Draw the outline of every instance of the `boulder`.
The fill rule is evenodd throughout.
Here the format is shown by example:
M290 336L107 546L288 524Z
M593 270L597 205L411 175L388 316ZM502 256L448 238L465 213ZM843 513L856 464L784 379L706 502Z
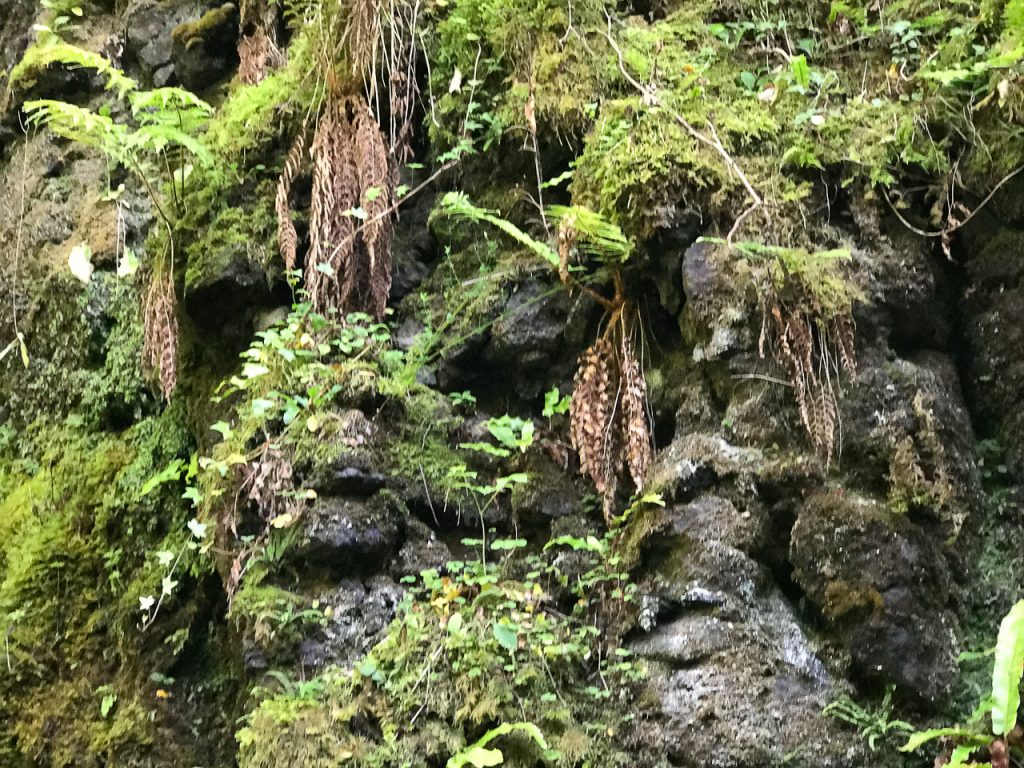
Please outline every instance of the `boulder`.
M379 575L364 579L343 579L317 595L318 603L329 615L325 623L299 645L299 658L304 667L317 670L329 665L351 666L382 640L395 614L403 592L402 588L388 577Z
M958 625L950 605L950 576L940 540L880 502L838 490L814 494L802 505L793 530L791 544L793 579L822 617L834 637L848 650L859 679L897 685L900 690L925 702L938 703L949 691L958 673L955 661Z
M309 568L320 567L335 575L356 575L381 570L399 550L403 519L405 513L399 502L386 495L379 494L367 499L352 497L322 497L304 514L305 526L301 542L289 550L289 555Z

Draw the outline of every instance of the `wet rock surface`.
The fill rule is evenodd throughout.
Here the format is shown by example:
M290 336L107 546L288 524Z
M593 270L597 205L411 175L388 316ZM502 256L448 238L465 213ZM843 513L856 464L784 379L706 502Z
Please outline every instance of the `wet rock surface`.
M934 702L948 692L956 674L956 617L950 609L950 575L938 539L881 504L845 493L822 494L810 497L800 510L793 532L791 555L794 579L850 652L857 676L896 684L900 689Z

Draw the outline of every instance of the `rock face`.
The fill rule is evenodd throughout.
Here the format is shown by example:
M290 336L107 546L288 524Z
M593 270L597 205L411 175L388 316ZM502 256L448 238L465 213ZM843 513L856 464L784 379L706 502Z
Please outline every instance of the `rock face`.
M981 420L988 430L999 436L1018 473L1024 469L1024 451L1018 438L1024 423L1024 416L1019 406L1022 394L1022 360L1017 351L1024 340L1024 326L1021 321L1024 299L1023 268L1017 255L1024 246L1024 212L1019 208L1024 189L1018 182L990 208L983 209L964 230L963 251L969 283L963 298L965 351L970 374L967 380Z
M857 677L896 684L899 689L935 702L949 692L957 671L955 660L957 620L950 607L950 576L940 541L880 503L842 492L814 494L801 507L793 530L790 556L794 567L793 578L833 631L838 633L851 656Z
M294 695L281 709L282 722L313 705L321 672L344 677L389 633L410 577L429 571L442 583L479 552L481 529L516 580L553 535L600 540L608 528L568 438L567 415L540 411L551 386L568 393L580 354L608 327L595 303L512 253L499 272L482 246L453 261L428 194L404 210L396 232L387 351L356 344L287 382L294 407L244 400L291 360L283 353L222 401L215 384L239 371L237 355L259 331L286 321L293 296L278 262L274 202L283 142L252 152L267 178L244 180L211 210L194 212L174 277L182 342L180 392L165 403L143 367L145 274L117 276L125 245L144 255L152 220L144 193L128 180L114 201L107 190L127 177L83 148L20 128L15 98L0 124L0 351L0 488L0 660L0 765L118 764L141 768L236 764L235 718L252 709L259 690ZM616 562L637 586L636 615L623 620L623 644L648 667L627 732L637 764L694 768L851 768L908 765L891 747L872 752L856 729L822 713L829 702L851 695L871 711L886 690L916 724L950 715L958 693L957 652L989 645L993 610L1019 593L1024 419L1024 184L1010 184L959 233L952 262L865 198L839 202L826 236L852 249L848 279L861 293L854 310L857 366L835 378L841 451L824 458L810 448L787 375L762 339L767 318L747 261L699 234L714 235L695 214L639 243L626 268L638 316L657 452L643 489L661 500L634 508L617 527ZM190 0L93 3L82 37L123 48L123 67L147 86L181 85L217 101L236 68L239 18L261 4ZM195 509L181 501L207 492L193 477L208 461L230 479L283 434L286 422L303 426L289 433L288 515L268 516L238 487L229 513L217 507L201 545ZM39 7L19 0L0 0L0 69L8 69L29 43ZM98 104L104 93L89 76L54 68L33 86L33 94ZM486 419L506 413L532 418L536 432L527 450L494 444ZM224 435L250 427L259 424L221 465L207 425ZM82 284L67 267L70 250L88 244L95 272ZM354 723L360 746L408 726L383 721ZM302 354L321 354L311 316L294 330ZM143 608L167 585L181 585L149 620ZM564 575L557 614L573 612L572 577ZM446 733L431 748L456 753L469 740ZM344 715L334 710L307 735L332 733ZM324 764L344 764L357 754L345 746ZM212 550L208 560L187 560L194 547ZM161 571L181 551L185 568ZM623 485L618 509L632 508Z
M128 11L132 22L128 27L125 55L128 62L134 64L157 87L180 84L193 89L202 89L230 73L232 66L237 64L237 56L234 52L234 42L237 38L237 9L233 3L219 4L211 1L181 0L166 2L155 0L137 0Z

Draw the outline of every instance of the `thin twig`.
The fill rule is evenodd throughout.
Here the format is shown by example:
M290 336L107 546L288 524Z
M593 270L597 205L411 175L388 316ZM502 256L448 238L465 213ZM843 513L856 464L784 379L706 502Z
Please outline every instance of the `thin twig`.
M923 237L935 238L949 235L963 227L989 203L999 189L1009 181L1024 171L1024 166L1020 166L1002 178L992 189L979 205L974 208L965 218L956 225L935 231L927 231L915 226L900 213L890 199L887 192L883 189L883 196L892 211L906 228Z
M719 138L712 122L708 118L707 123L712 132L713 138L702 133L692 126L681 114L661 102L655 90L640 83L626 69L623 52L614 39L612 32L612 16L606 12L607 28L603 33L617 56L619 70L625 79L648 100L651 104L661 106L666 109L691 137L715 150L722 158L729 169L736 174L753 202L753 206L742 216L744 217L755 208L763 205L763 200L740 167L724 147Z

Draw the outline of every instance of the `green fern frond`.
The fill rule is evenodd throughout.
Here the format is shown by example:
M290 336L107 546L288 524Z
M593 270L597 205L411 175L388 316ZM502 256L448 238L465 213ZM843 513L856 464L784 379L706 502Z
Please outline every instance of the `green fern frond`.
M124 150L129 134L127 127L114 122L109 116L99 114L88 109L56 100L32 100L24 103L23 107L29 117L30 124L47 127L56 134L64 138L98 149L108 156L122 163L126 156Z
M129 99L134 116L142 118L147 114L163 114L170 110L176 110L172 114L185 113L191 115L197 114L207 117L213 114L213 107L189 91L175 87L164 87L146 91L140 91L132 94Z
M559 265L559 258L557 253L547 244L532 237L507 220L502 218L491 211L475 206L463 192L449 192L444 197L441 204L444 210L450 215L487 223L497 228L531 250L544 259L556 269Z
M12 89L16 86L29 87L49 66L58 64L73 68L83 68L92 69L106 79L105 88L116 92L121 99L138 88L137 83L118 69L107 59L101 55L64 42L54 36L43 42L37 42L29 47L19 63L12 69L8 81L8 88Z
M569 206L555 206L547 207L548 215L559 222L566 221L577 231L577 247L595 256L602 258L615 258L621 261L628 259L631 249L631 245L620 228L599 214L585 207L577 205Z

